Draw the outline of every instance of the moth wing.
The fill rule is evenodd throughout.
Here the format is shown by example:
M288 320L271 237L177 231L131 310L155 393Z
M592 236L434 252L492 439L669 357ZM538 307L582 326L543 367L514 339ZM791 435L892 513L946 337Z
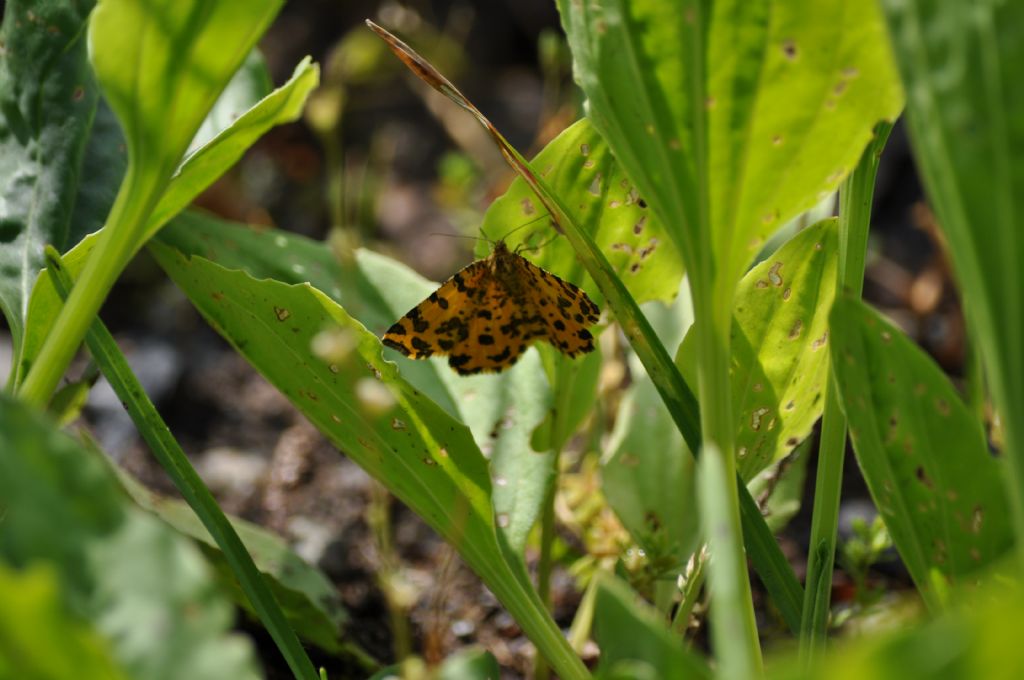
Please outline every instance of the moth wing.
M482 287L482 293L470 320L470 334L468 339L453 349L448 364L459 373L465 375L483 372L499 372L513 365L529 346L534 338L542 336L545 332L542 319L536 315L529 300L513 298L506 287L494 277L489 277Z
M533 264L524 258L520 258L525 268L526 289L536 313L544 320L545 339L557 349L571 357L595 350L594 339L588 328L599 321L600 310L584 291L575 285Z
M467 341L470 336L470 323L477 308L490 275L486 260L479 260L466 266L441 285L437 290L413 308L386 331L382 339L384 344L413 359L421 359L437 354L450 354L454 349Z

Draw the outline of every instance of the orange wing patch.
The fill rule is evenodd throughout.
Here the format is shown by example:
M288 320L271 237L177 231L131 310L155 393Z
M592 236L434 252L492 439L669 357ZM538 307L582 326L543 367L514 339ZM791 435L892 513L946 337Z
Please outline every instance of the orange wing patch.
M570 357L594 350L593 338L587 327L597 322L600 311L584 292L577 287L534 265L509 249L500 240L489 258L474 262L458 272L427 298L389 328L383 338L384 344L411 358L418 359L435 355L449 355L448 363L457 372L464 375L502 370L514 364L531 343L542 338Z

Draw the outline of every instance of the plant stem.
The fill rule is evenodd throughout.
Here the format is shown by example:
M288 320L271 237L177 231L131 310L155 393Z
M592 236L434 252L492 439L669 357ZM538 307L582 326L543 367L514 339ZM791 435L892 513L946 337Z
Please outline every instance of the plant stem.
M552 612L551 594L550 590L551 558L552 545L554 540L554 503L557 486L557 475L560 452L556 451L553 460L555 476L545 496L541 518L540 553L538 564L537 583L538 594L544 607L548 612ZM535 656L533 672L534 680L547 680L550 676L550 668L542 655Z
M763 669L743 540L734 454L734 438L729 371L730 364L731 296L708 294L727 287L701 287L705 295L695 295L699 391L701 398L702 447L698 462L698 494L702 523L710 554L709 583L711 598L711 634L720 677L739 680L762 677Z
M681 638L685 637L689 624L689 620L703 586L705 578L705 567L707 563L707 549L702 544L692 556L683 591L683 598L673 615L672 630Z
M316 679L317 673L277 602L239 537L147 396L109 332L100 320L95 319L88 326L86 340L91 353L117 395L124 405L143 438L186 501L195 512L219 547L254 609L275 642L296 678ZM55 250L48 247L46 252L49 272L58 293L62 298L68 297L71 281Z
M839 396L833 373L828 372L812 519L808 567L800 635L800 657L805 664L810 664L823 649L830 610L830 599L847 428L846 420L840 406ZM888 122L876 125L874 138L865 150L859 163L840 189L839 234L839 260L837 272L837 295L861 296L874 185L880 156L892 127Z
M568 437L566 417L568 413L573 395L571 387L576 369L568 361L558 356L554 361L554 386L555 398L552 405L551 440L555 448L552 458L550 483L546 491L542 509L541 522L540 549L537 578L537 586L538 594L548 612L552 611L550 584L552 565L551 553L555 537L555 500L557 493L562 449ZM550 675L549 666L539 654L534 661L534 680L546 680Z
M136 250L137 243L134 235L140 233L160 193L147 186L138 186L137 174L129 170L113 206L106 226L80 277L72 289L26 378L19 392L22 399L41 408L47 403L97 315L102 304L114 283ZM149 200L142 201L135 197L147 195Z
M381 483L374 481L371 486L370 500L366 515L366 520L375 538L379 555L379 568L376 575L376 579L386 600L392 636L392 645L395 662L400 664L406 661L412 654L412 642L408 619L408 598L403 588L399 565L399 560L395 552L392 538L390 505L391 501L390 493Z

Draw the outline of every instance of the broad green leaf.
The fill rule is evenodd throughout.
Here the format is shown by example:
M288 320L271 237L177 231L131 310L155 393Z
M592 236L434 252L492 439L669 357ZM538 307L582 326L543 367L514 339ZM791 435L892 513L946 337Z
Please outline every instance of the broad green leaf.
M190 155L175 174L146 226L144 239L148 239L238 160L249 147L271 127L293 121L300 115L305 100L318 81L318 67L304 59L288 82L264 98L208 143ZM48 275L43 275L33 290L24 345L16 368L20 382L37 355L45 338L52 328L61 304ZM77 277L84 267L88 256L95 248L103 231L89 235L65 255L64 263L72 277ZM110 130L109 139L117 137Z
M130 676L152 678L256 678L254 654L248 641L229 633L233 616L231 603L221 595L197 550L188 541L133 507L119 489L106 465L25 405L0 396L0 498L4 499L4 530L0 534L0 559L17 568L47 562L59 580L62 605L88 622L107 639L114 657Z
M668 245L665 229L613 157L606 143L587 119L582 119L562 132L530 162L533 167L573 213L578 225L589 233L597 245L605 254L612 269L625 284L638 303L656 299L668 301L675 295L682 275L682 264L677 252ZM547 211L522 179L518 177L505 193L490 205L480 231L492 239L507 238L509 246L537 247L524 253L535 264L581 286L596 302L601 300L597 286L585 272L572 247L553 227Z
M454 417L469 426L479 449L491 460L490 470L494 484L493 500L499 523L514 548L520 552L538 515L547 485L551 482L552 462L546 448L536 452L530 445L531 434L547 414L551 394L536 352L530 350L514 367L498 375L458 376L440 358L416 362L402 358L390 349L385 352L399 362L403 377ZM244 269L253 276L293 283L310 282L343 306L376 335L438 287L399 263L369 251L357 251L348 266L344 267L324 244L282 231L252 229L192 212L181 215L159 237L185 253L199 254L226 267Z
M336 653L343 651L341 638L350 617L335 588L322 572L306 563L278 537L256 525L236 517L230 517L232 524L272 591L292 627L300 637L326 651ZM117 478L125 490L138 505L183 535L196 541L217 573L218 580L225 591L229 593L237 604L253 614L251 606L217 545L194 512L184 501L161 496L147 489L125 471L115 468Z
M382 357L379 339L320 291L306 284L290 285L272 280L257 280L243 272L225 269L195 255L189 258L166 245L152 245L152 253L213 326L231 342L337 446L403 500L461 551L473 555L486 555L487 546L494 546L492 514L489 501L490 481L485 462L467 427L456 421L402 379L396 366ZM312 349L314 336L335 324L350 336L350 352L330 363L316 356Z
M628 3L610 0L585 5L561 0L558 5L574 57L575 75L588 99L590 117L647 201L662 218L692 271L714 271L730 287L770 233L835 189L855 165L877 120L896 118L903 101L878 9L874 3L741 1L666 3L650 0Z
M962 582L965 576L1002 555L1012 544L1011 522L1001 480L1002 466L989 452L983 430L939 368L899 330L857 300L838 299L831 314L832 362L858 462L874 501L911 576L929 605L939 605L932 584L936 574L954 583Z
M274 90L265 59L258 49L253 49L220 94L214 105L206 115L192 140L186 153L190 154L206 145L222 131L227 129L239 118Z
M280 8L281 0L207 3L200 0L103 0L91 15L88 28L89 52L94 72L106 99L120 122L127 146L128 164L120 189L95 247L54 324L59 331L46 336L35 360L19 357L15 380L20 381L22 369L28 370L17 392L31 404L47 403L116 279L145 239L153 213L199 126L230 79Z
M139 173L137 181L153 181L156 192L177 167L194 135L230 78L243 62L280 7L280 0L258 0L254 2L224 2L212 4L194 1L103 0L94 12L89 25L90 56L105 96L120 121L128 147L130 173ZM135 199L154 200L148 194Z
M83 28L93 3L55 0L38 1L12 0L6 3L0 35L0 144L0 308L10 328L16 352L21 344L30 293L38 271L43 267L43 248L48 242L62 248L66 240L78 185L81 159L96 106L98 91L87 61Z
M594 637L601 649L599 673L608 672L614 677L622 677L615 672L616 665L626 662L640 662L650 665L656 672L655 677L665 680L679 679L708 678L713 676L704 661L686 649L668 629L660 616L623 582L612 576L602 576L597 589L594 622Z
M566 677L580 677L583 669L543 610L518 557L508 561L506 545L496 531L491 499L491 482L486 463L468 427L451 416L402 378L397 365L384 359L380 339L319 290L307 284L290 285L272 280L256 280L245 272L228 270L198 256L189 258L167 245L151 244L150 251L213 326L337 446L411 508L455 548L520 623L555 668ZM326 328L344 334L349 349L326 362L312 351L313 339Z
M738 470L746 481L769 465L785 457L809 435L823 408L823 391L828 368L828 314L835 296L837 253L836 220L828 219L800 232L768 258L749 271L739 284L733 315L731 389L733 401L733 413L737 420L736 439ZM695 336L691 331L681 347L676 361L689 381L695 380L697 365Z
M770 234L792 217L811 208L835 189L857 164L878 120L895 120L903 107L903 95L886 36L884 21L875 2L847 2L843 0L788 2L716 2L710 19L705 100L708 110L708 182L716 255L741 272Z
M19 573L0 562L0 600L5 604L0 610L0 678L44 678L48 680L76 680L80 678L102 678L116 680L127 678L114 661L109 644L86 623L70 613L61 600L60 584L54 571L43 563L33 564Z
M950 253L962 291L967 318L985 366L986 378L1002 422L1018 537L1024 536L1024 351L1024 182L1024 92L1020 85L1021 65L1024 61L1024 4L1017 2L938 3L920 0L884 1L899 67L908 93L907 120L912 147L930 199L949 244Z

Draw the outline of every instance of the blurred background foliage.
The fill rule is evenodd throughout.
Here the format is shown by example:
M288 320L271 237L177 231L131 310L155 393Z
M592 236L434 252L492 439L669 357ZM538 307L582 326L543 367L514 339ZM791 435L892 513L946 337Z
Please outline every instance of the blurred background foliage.
M303 0L286 4L260 45L272 83L281 84L307 53L322 65L322 84L310 100L303 121L274 129L197 202L222 217L255 225L271 225L340 246L368 246L395 256L432 280L444 279L473 256L474 241L444 236L477 236L488 206L513 180L510 172L477 124L416 82L362 23L369 16L418 48L466 93L524 155L531 156L583 115L554 4L548 0L373 2ZM298 555L322 569L338 592L352 638L371 654L385 660L404 644L432 664L473 643L485 646L494 658L468 656L470 662L527 672L533 651L516 624L444 544L413 514L388 500L362 470L342 457L204 323L146 255L140 255L122 278L102 312L145 387L225 509L283 535ZM78 669L109 670L112 649L55 608L55 588L71 588L77 616L100 616L114 630L141 636L150 612L120 609L108 556L126 550L147 558L133 565L152 583L174 583L178 606L202 601L201 614L183 617L164 633L169 656L178 644L208 646L231 658L233 677L252 675L260 653L272 677L284 667L262 632L243 617L237 625L252 638L231 632L230 603L214 585L217 574L192 543L185 543L129 508L108 467L68 439L48 434L31 415L8 401L0 409L2 445L24 451L23 468L0 470L3 494L44 492L31 485L40 478L85 492L90 504L78 507L56 496L40 517L7 515L1 541L11 564L28 564L35 549L60 553L70 572L63 577L39 566L20 573L0 568L1 636L46 669L46 647L59 638ZM902 128L897 126L883 157L878 180L865 296L922 345L956 380L965 372L963 321L934 218L924 203ZM590 438L576 438L566 450L556 509L560 526L552 591L555 619L568 627L594 569L618 561L621 575L649 595L673 558L656 537L636 545L622 525L643 520L615 514L602 494L597 451L615 458L617 435L610 426L625 399L642 407L657 399L643 384L625 396L636 370L613 339L596 380L599 397ZM841 614L833 623L850 631L885 628L905 620L910 579L888 542L854 464L847 465L840 531L845 540L833 595ZM151 458L110 388L100 381L82 406L83 424L105 451L151 489L169 494L173 487ZM779 497L793 517L780 540L795 563L805 554L810 509L800 475ZM30 606L55 639L20 640L17 625ZM766 641L785 629L767 607L761 627ZM8 369L10 337L0 334L0 373ZM408 629L394 629L388 616L397 610L408 619ZM157 677L141 665L129 669L143 677ZM47 533L46 526L62 526L67 536ZM937 622L934 640L951 634ZM593 659L596 649L583 647L584 659ZM649 302L653 317L666 307ZM333 663L327 651L315 662Z

